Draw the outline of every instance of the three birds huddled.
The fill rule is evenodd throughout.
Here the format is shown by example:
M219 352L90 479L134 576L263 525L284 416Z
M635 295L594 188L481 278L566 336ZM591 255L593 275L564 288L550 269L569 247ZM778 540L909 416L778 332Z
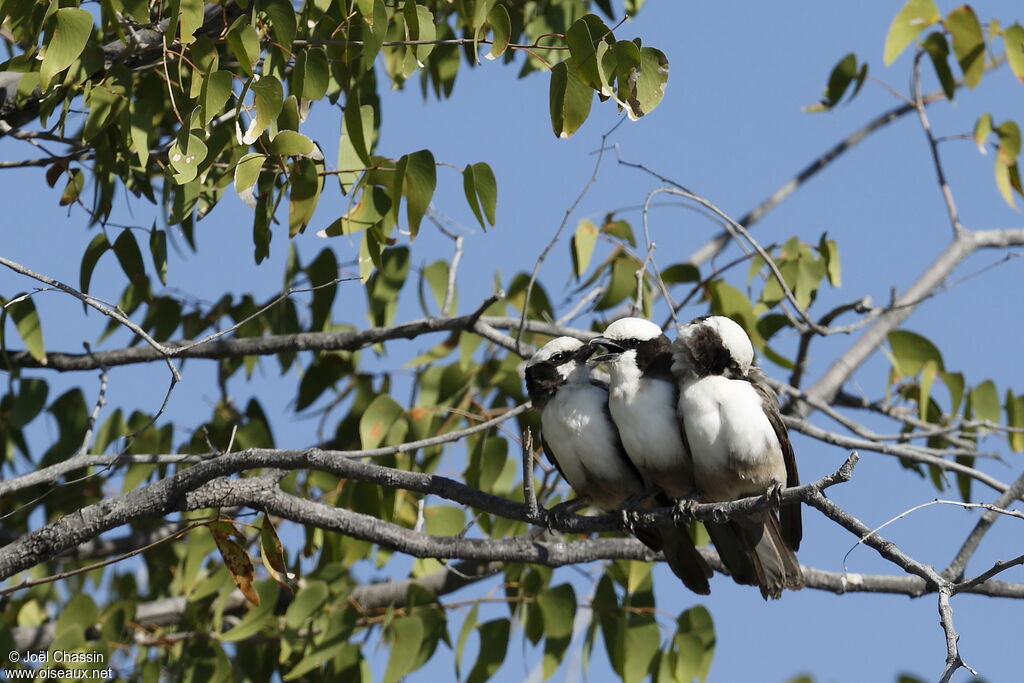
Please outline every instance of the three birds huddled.
M776 396L753 361L753 345L742 327L725 316L707 316L683 325L672 343L657 325L641 318L620 318L587 345L572 337L557 337L538 350L526 364L526 386L534 406L540 413L543 449L582 502L610 512L649 502L657 506L679 505L681 509L698 502L724 502L761 494L776 498L782 489L800 484L792 447L779 411ZM779 598L784 589L799 590L805 582L796 555L802 535L799 503L703 523L726 569L737 583L758 586L763 597ZM670 567L688 588L701 595L710 593L711 568L695 546L686 528L671 521L632 529L638 539L654 550L662 550ZM610 380L607 384L592 377L588 363L606 362Z

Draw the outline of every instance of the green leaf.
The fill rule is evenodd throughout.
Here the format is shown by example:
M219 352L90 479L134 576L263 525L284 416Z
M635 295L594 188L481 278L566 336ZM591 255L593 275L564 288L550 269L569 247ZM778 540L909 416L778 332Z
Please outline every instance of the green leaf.
M251 195L251 191L258 179L267 155L256 153L247 153L237 163L234 172L234 187L237 194L244 199L247 195Z
M1024 394L1014 396L1010 390L1007 390L1005 399L1006 425L1012 429L1019 430L1024 430ZM1008 440L1011 449L1016 452L1020 452L1024 451L1024 431L1013 431L1008 434Z
M640 66L638 75L631 75L635 78L633 90L634 94L626 100L629 106L625 109L630 120L636 120L652 111L663 99L669 74L668 60L664 53L654 48L644 46L640 51Z
M488 16L488 23L493 33L491 50L485 57L490 60L494 60L501 56L505 52L510 41L511 31L511 21L507 8L502 4L496 4L491 10Z
M595 304L595 310L602 311L615 306L636 292L636 275L639 265L633 258L625 255L621 255L612 260L610 277L602 295Z
M39 71L40 83L44 90L46 86L55 75L67 68L81 55L93 30L93 17L87 10L71 7L65 7L54 11L54 28L46 48Z
M944 370L944 365L941 353L935 345L923 336L904 330L893 330L888 334L887 339L892 350L894 367L902 376L916 376L927 361L934 361L938 370Z
M952 373L940 372L939 376L946 387L950 394L950 408L949 413L953 415L958 414L964 395L965 381L962 373Z
M370 152L372 148L373 118L373 109L371 105L359 105L357 100L350 99L349 103L345 106L343 118L344 122L344 133L348 133L349 141L358 158L364 166L371 166ZM350 166L342 166L344 170Z
M624 650L623 683L638 683L646 677L652 661L660 646L660 630L654 618L646 616L638 619L632 618L627 620Z
M456 644L454 655L455 659L455 667L456 679L461 680L461 664L463 651L470 635L476 627L478 622L478 613L479 603L474 603L468 614L464 618Z
M497 183L491 167L486 162L480 162L468 165L463 172L463 178L464 192L470 207L482 228L486 230L488 222L493 227L496 221Z
M996 386L992 380L986 380L972 389L969 394L970 406L973 418L980 421L987 421L998 424L1001 410L1000 402Z
M100 611L90 596L83 592L76 592L62 608L55 625L55 632L58 637L62 636L70 629L80 628L83 632L92 628L100 620Z
M1003 31L1003 40L1006 51L1007 58L1012 72L1023 85L1024 83L1024 27L1016 23Z
M88 293L93 272L98 261L103 254L111 248L111 247L104 233L100 232L92 239L83 254L80 270L80 290L84 293Z
M947 98L952 101L955 94L956 84L948 63L949 48L945 36L939 32L931 32L922 43L923 50L928 53L939 81Z
M297 591L294 599L287 609L285 616L285 624L288 629L298 630L314 617L319 615L328 602L330 595L327 584L323 581L312 579L307 579L305 585Z
M677 620L677 631L674 641L676 652L676 667L675 672L676 680L690 681L696 679L702 682L706 681L711 665L716 643L716 637L711 615L704 606L696 606L685 611Z
M924 362L922 366L918 397L919 417L922 420L928 420L928 409L931 398L931 388L939 371L938 365L935 360L929 359Z
M448 505L434 505L424 509L425 531L429 534L439 536L455 536L462 532L465 527L465 514L462 508Z
M204 16L204 5L203 0L180 0L179 11L180 20L179 23L179 37L182 45L187 46L196 41L195 32L202 27Z
M364 412L359 423L359 434L362 449L374 449L380 445L396 421L404 415L404 410L395 400L386 394L379 394L370 404Z
M933 0L908 0L893 20L886 36L883 57L884 64L888 66L908 47L924 29L940 21L941 17Z
M312 101L320 100L326 94L330 81L330 74L328 60L326 52L322 47L311 47L297 54L295 67L292 73L292 93L298 93L301 98Z
M983 154L987 153L986 143L989 136L993 130L993 121L990 113L985 113L977 118L973 131L973 137L980 153Z
M39 363L45 364L46 359L41 326L39 317L33 301L27 294L19 294L12 299L12 303L7 303L4 307L15 322L17 331L30 355Z
M167 235L165 231L153 229L150 233L149 244L154 267L162 284L167 285Z
M48 384L42 380L30 378L22 378L19 382L19 389L18 394L7 416L8 424L19 429L30 423L44 409L48 393Z
M207 75L203 80L199 102L202 109L201 122L206 125L221 112L231 94L232 84L232 73L225 70L219 70Z
M417 616L397 618L391 625L389 632L391 651L383 679L384 683L395 683L413 670L423 639L424 634L423 621Z
M282 680L287 681L295 680L320 667L328 660L332 660L335 664L339 662L358 662L362 661L360 649L358 644L346 642L344 638L324 639L312 652L297 663L287 674L283 676ZM346 666L345 671L351 670L351 666Z
M284 100L282 85L274 76L264 75L252 83L250 87L254 94L254 101L257 115L248 132L248 137L252 139L256 138L269 126L275 122L282 109Z
M292 166L292 171L290 177L291 190L289 198L289 234L293 237L303 231L311 220L317 205L323 184L323 179L318 173L318 164L311 159L299 158Z
M320 331L326 329L330 319L331 310L337 294L337 282L332 282L338 278L339 267L336 256L333 250L325 247L317 256L304 270L308 277L310 286L315 287L310 306L311 320L309 330L314 331Z
M402 174L402 194L406 197L407 219L412 240L418 234L420 223L427 210L432 199L436 185L436 167L433 154L428 150L422 150L401 157L395 174Z
M199 165L207 158L208 148L201 138L190 133L186 134L183 130L168 152L168 158L172 167L176 172L173 177L177 184L182 185L190 183L197 177Z
M581 80L574 62L571 58L552 67L549 95L550 113L554 134L560 138L569 138L583 123L589 115L594 92Z
M951 33L953 40L953 50L963 71L965 84L970 88L974 88L980 81L984 72L984 65L985 43L982 27L972 8L968 5L963 5L952 10L947 16L944 22L947 30Z
M997 187L1003 199L1010 207L1016 209L1016 205L1013 192L1015 189L1018 194L1024 194L1024 189L1022 191L1017 164L1008 165L997 159L994 166L995 179Z
M586 14L571 25L566 34L566 41L568 45L571 58L582 83L596 90L601 90L602 86L595 49L596 44L603 41L614 42L611 31L601 19L593 14Z
M113 244L113 250L125 275L133 285L142 285L146 279L142 253L134 236L130 229L124 229Z
M833 240L827 239L827 233L823 233L820 241L818 247L819 252L824 260L829 282L834 287L841 287L841 268L838 244Z
M856 81L857 85L851 98L858 92L867 73L866 65L858 72L856 56L852 53L848 53L832 68L824 93L823 99L814 104L804 107L804 111L811 112L822 112L833 108L840 103L851 83Z
M255 589L258 594L258 599L237 625L218 636L221 641L232 642L237 642L253 637L265 626L273 625L275 619L274 610L279 588L277 583L272 580L268 579L255 583ZM217 547L220 548L220 540Z
M599 231L590 221L584 220L579 223L572 239L571 249L574 271L577 279L585 272L589 264L597 239Z
M728 316L743 326L756 349L762 349L764 345L764 340L757 328L758 320L753 305L743 292L722 280L716 280L709 283L707 287L711 302L711 308L714 314Z
M254 75L253 66L258 61L261 50L259 37L255 29L250 25L248 17L244 15L237 18L227 32L227 42L231 50L237 58L240 65L245 74L251 77Z
M296 32L296 12L289 0L261 0L260 7L270 19L271 25L271 36L286 50L291 51Z
M998 155L998 160L1006 166L1010 166L1015 165L1021 150L1021 135L1019 127L1013 120L1007 120L995 127L994 130L999 138Z
M77 201L84 187L85 180L85 176L80 169L73 168L68 171L68 178L66 184L59 201L59 206L67 206Z
M543 615L545 635L550 638L562 638L571 635L576 612L576 596L571 584L566 583L546 589L537 595L536 599Z
M356 203L348 212L336 220L317 235L324 237L351 234L373 227L381 222L391 209L392 200L387 190L378 186L372 186L365 189Z
M483 683L491 678L499 669L505 658L509 641L510 623L507 618L493 620L480 625L478 629L480 644L477 660L467 678L465 683Z

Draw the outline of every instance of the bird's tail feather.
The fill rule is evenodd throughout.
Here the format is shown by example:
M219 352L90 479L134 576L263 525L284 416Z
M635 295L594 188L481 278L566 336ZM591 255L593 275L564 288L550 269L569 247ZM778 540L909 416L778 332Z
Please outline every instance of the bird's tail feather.
M722 562L736 583L744 585L758 585L757 577L747 544L733 521L719 522L706 521L705 526Z
M686 528L678 527L673 522L665 522L655 527L660 537L662 548L667 562L672 570L690 590L697 594L706 595L710 593L709 579L713 573L710 567L696 548Z
M750 549L750 556L761 593L764 598L779 599L784 589L797 590L803 588L804 582L801 568L795 555L785 542L778 518L770 513L759 519L737 519L736 523L740 530L744 541Z

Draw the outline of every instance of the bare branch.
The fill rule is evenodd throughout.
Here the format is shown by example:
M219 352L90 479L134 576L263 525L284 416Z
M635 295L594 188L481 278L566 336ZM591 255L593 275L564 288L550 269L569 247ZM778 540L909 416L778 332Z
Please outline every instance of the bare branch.
M914 107L918 115L919 122L928 142L940 189L953 232L954 237L965 230L960 222L956 205L950 188L946 179L938 148L938 143L931 129L931 125L926 113L920 86L920 63L924 53L923 49L919 47L915 54L911 79L911 86Z
M941 573L947 578L954 580L961 578L970 559L976 551L982 540L996 520L1001 511L1024 495L1024 474L1022 474L994 503L980 518L973 529L968 535L947 568Z

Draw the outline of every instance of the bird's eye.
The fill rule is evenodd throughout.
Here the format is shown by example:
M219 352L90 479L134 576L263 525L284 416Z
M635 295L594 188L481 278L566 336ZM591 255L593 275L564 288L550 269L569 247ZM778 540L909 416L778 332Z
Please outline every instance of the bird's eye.
M556 364L560 363L564 360L565 354L563 353L557 353L551 357L551 361Z
M632 348L637 348L639 344L639 340L636 338L631 338L626 341L626 343L627 347Z

